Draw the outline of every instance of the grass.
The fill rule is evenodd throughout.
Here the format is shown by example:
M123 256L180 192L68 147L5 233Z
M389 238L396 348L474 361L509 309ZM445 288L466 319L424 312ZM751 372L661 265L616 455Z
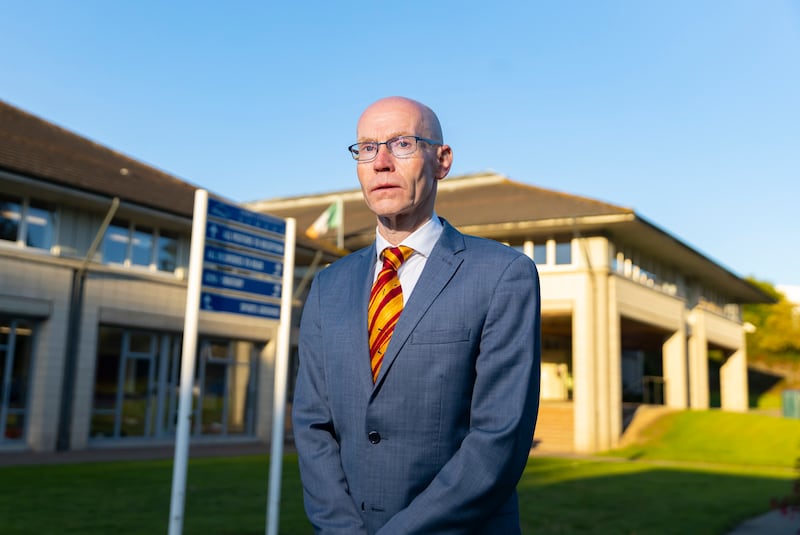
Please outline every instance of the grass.
M792 468L800 455L800 420L749 413L745 414L712 410L708 411L683 411L668 413L657 420L646 429L638 443L609 454L630 459L639 459L708 462L727 464Z
M523 533L550 534L723 534L745 519L769 510L770 498L787 494L796 474L791 467L799 454L800 420L786 420L767 416L710 411L672 414L655 422L635 448L612 453L618 457L586 458L532 457L519 486ZM168 525L172 460L7 467L0 468L0 533L17 535L48 534L112 535L165 533ZM269 464L266 455L226 458L192 459L189 464L184 525L185 535L247 535L264 534ZM313 532L304 515L296 457L289 455L284 458L280 534L301 535ZM638 462L627 462L622 456L636 457Z
M163 533L167 531L171 495L172 461L147 461L6 467L0 469L0 534L111 534L115 535ZM190 459L187 477L183 534L207 534L232 535L263 534L265 530L269 464L267 456L244 456L240 457ZM283 466L280 532L286 534L307 533L311 531L302 508L302 498L296 456L286 455Z
M610 462L546 458L531 460L519 487L523 533L542 535L571 534L660 534L697 534L722 535L744 520L768 511L770 497L786 493L790 486L790 474L754 471L653 465L648 463Z

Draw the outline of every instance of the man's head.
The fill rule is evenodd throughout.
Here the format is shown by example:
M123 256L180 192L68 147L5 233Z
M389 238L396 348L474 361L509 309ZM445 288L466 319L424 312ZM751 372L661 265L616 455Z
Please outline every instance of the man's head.
M448 174L452 163L452 149L444 144L439 120L431 109L421 103L402 97L388 97L375 102L365 110L358 121L357 142L378 142L377 146L370 147L376 156L368 161L358 161L357 172L366 204L377 216L379 229L390 242L399 241L430 219L434 208L438 182ZM385 144L400 136L408 136L399 142ZM411 154L401 154L412 149ZM401 155L392 154L391 149Z

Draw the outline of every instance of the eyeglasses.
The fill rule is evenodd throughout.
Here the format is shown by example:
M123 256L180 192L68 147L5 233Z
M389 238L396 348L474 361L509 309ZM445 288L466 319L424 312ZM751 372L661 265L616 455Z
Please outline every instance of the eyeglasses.
M353 158L359 162L367 162L376 159L380 145L385 145L391 154L397 157L405 157L415 153L418 147L418 142L423 141L432 145L441 145L441 143L427 138L416 136L399 136L383 142L362 142L356 143L348 147Z

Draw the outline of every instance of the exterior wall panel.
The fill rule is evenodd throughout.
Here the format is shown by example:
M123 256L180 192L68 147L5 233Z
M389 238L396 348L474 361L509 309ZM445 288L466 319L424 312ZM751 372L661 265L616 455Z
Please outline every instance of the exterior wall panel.
M68 266L42 262L39 254L28 255L9 249L0 253L0 295L5 296L3 313L30 317L31 312L42 309L41 304L48 303L49 313L46 317L35 315L36 327L28 403L27 446L36 451L51 450L55 447L60 410L68 315L72 275L72 271Z

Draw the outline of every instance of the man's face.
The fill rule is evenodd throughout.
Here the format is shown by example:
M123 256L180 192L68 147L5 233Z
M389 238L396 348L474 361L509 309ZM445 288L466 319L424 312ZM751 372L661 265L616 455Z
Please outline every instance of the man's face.
M437 181L445 176L449 168L449 162L442 162L442 152L446 160L449 155L449 147L429 144L419 140L416 152L408 156L398 157L391 154L385 145L380 145L375 160L357 164L357 173L364 197L369 209L377 215L380 223L391 228L415 229L430 218L434 207ZM403 135L431 138L430 128L426 123L423 111L411 101L388 99L374 104L364 112L358 124L357 135L359 142L368 141L382 142Z

